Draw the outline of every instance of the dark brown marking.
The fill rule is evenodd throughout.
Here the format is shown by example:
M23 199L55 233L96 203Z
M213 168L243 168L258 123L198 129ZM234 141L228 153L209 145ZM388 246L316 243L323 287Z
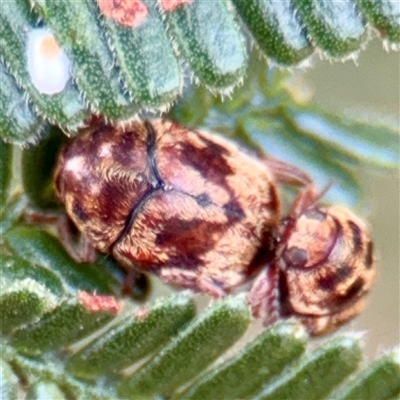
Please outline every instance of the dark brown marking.
M357 224L352 221L348 221L348 224L352 232L353 238L353 245L354 251L355 253L359 253L362 249L362 233L360 229Z
M334 290L337 283L337 278L335 274L330 273L323 276L318 279L318 288L322 290L330 292L330 291Z
M234 199L231 199L229 202L223 205L223 208L227 216L230 223L236 222L244 218L245 214L239 203Z
M227 175L231 175L235 172L228 164L222 155L227 151L214 143L207 141L210 145L209 147L201 148L196 147L191 142L180 142L182 149L180 156L180 160L185 164L191 166L195 169L206 179L219 183L224 182ZM228 187L227 183L225 187Z
M132 154L131 149L134 149L135 147L139 147L137 143L137 137L134 132L130 131L125 131L121 136L118 142L113 145L111 151L113 160L114 160L123 166L129 167L132 161L131 160Z
M220 145L215 142L210 140L203 136L199 136L199 137L203 142L206 146L206 148L210 149L212 152L225 155L229 154L229 152L225 147Z
M353 268L349 265L347 263L343 263L336 269L335 273L336 275L336 279L337 283L340 283L344 281L350 276L351 276L353 272Z
M285 250L284 255L283 253L283 258L285 261L288 268L294 267L295 268L300 268L304 266L307 262L308 260L308 256L306 251L305 250L295 246L294 246Z
M279 313L281 317L288 317L292 315L293 315L294 311L290 303L289 289L288 286L286 274L282 271L280 271L279 274L279 280L278 284L279 290Z
M331 272L323 276L318 279L318 286L321 290L330 291L334 290L337 285L345 281L348 277L352 275L353 269L347 264L343 263L342 265L333 272Z
M212 204L212 202L208 194L206 193L201 193L201 194L195 197L197 204L204 208L205 208L211 204Z
M204 221L197 219L193 219L188 221L182 220L178 218L169 218L165 217L164 222L165 226L162 233L157 234L155 242L156 245L164 245L170 242L176 243L178 237L185 233L190 232L196 233L196 231Z
M369 241L367 245L367 248L365 260L365 267L368 269L372 268L374 259L373 258L373 242L371 241Z
M336 297L335 301L336 305L340 306L352 300L357 297L361 293L365 283L363 279L360 276L348 289L344 295Z
M262 268L272 261L275 256L276 252L277 240L274 234L271 230L264 230L261 241L262 245L259 250L255 255L253 259L250 264L247 272L249 276L252 276Z
M73 202L72 211L74 214L80 221L85 222L87 221L89 217L88 216L84 210L81 203L76 200Z

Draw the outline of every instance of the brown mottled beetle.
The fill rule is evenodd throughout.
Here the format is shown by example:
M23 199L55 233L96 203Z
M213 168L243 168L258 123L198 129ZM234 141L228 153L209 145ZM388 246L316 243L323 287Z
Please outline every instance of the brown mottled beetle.
M151 122L134 122L126 129L103 124L93 127L71 141L63 150L59 158L55 175L56 192L76 226L97 250L110 253L126 268L155 273L166 282L219 297L227 294L236 286L248 280L264 267L248 298L255 315L263 317L266 324L281 316L300 316L313 334L322 333L354 316L361 308L364 295L370 288L373 277L373 263L372 246L365 225L347 210L333 207L326 209L317 206L317 197L310 186L299 195L286 219L282 224L276 182L296 180L309 183L295 168L271 159L266 161L250 156L225 139L204 132L192 131L168 121L158 120Z
M254 315L263 319L266 326L279 318L295 316L302 320L311 335L318 335L327 333L360 313L365 304L365 297L372 287L375 275L373 245L365 224L348 209L336 206L323 207L318 204L318 197L313 187L309 186L299 194L292 206L289 214L282 222L274 260L268 265L255 282L247 298L252 307Z

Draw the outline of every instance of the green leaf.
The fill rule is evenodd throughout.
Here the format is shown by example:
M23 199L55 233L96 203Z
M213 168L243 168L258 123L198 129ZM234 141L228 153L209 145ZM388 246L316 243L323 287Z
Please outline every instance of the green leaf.
M45 315L38 321L34 323L26 325L15 332L11 339L11 345L23 353L29 355L38 355L50 350L58 349L85 337L111 320L115 315L115 311L106 307L97 309L92 309L83 299L82 292L78 292L76 297L71 297Z
M71 79L67 82L66 86L62 92L50 96L39 92L32 82L28 68L27 55L27 47L28 36L36 27L37 17L31 12L29 3L23 0L1 2L0 25L0 53L6 64L18 83L33 102L34 107L42 117L69 130L74 130L83 124L83 121L88 115L85 105L81 96ZM33 131L31 135L28 139L28 142L32 142L37 136L37 131Z
M171 36L172 40L176 42L178 48L184 59L190 66L195 76L204 84L212 88L225 89L238 84L243 79L247 63L247 58L245 42L232 15L229 11L225 2L221 1L206 2L199 0L194 0L190 3L171 12L165 12L165 20L167 31Z
M293 65L298 63L312 54L313 48L307 37L307 32L302 25L298 17L294 12L291 2L287 0L282 1L260 0L233 0L236 9L261 51L267 56L269 60L281 65Z
M17 400L19 391L18 384L18 377L14 373L11 368L9 364L0 358L0 398L3 400Z
M6 243L14 253L23 259L31 263L50 269L63 283L66 290L71 291L78 287L83 290L92 291L103 294L113 294L115 290L115 279L104 271L96 268L96 262L92 265L75 263L68 255L57 239L49 234L33 226L19 226L5 233L4 238Z
M396 126L372 124L367 121L356 120L352 120L343 116L331 114L316 107L310 107L309 110L296 109L293 118L299 129L318 140L349 154L350 156L349 162L357 163L374 168L396 168L400 162L400 154L398 150L399 140L399 134L395 127Z
M60 297L65 293L61 282L51 270L32 264L14 255L7 255L3 254L1 257L1 263L0 267L1 277L0 288L6 291L8 287L18 282L31 281L46 288L53 296Z
M259 400L264 400L271 399L278 400L298 398L311 400L325 398L335 386L341 382L351 373L357 368L361 358L361 351L357 341L349 337L344 337L333 340L312 353L311 356L306 356L301 360L281 377L258 394L254 399Z
M217 392L219 399L247 398L256 393L269 379L283 370L285 366L297 359L305 350L306 336L304 328L297 323L284 322L276 325L262 333L252 341L235 356L216 368L211 370L178 398L183 399L211 399Z
M96 7L91 0L87 0L67 2L55 2L51 0L34 1L39 13L45 22L52 30L59 43L71 59L74 76L79 87L83 92L85 97L91 104L93 110L112 120L125 120L131 118L138 111L138 107L129 101L121 84L118 71L114 66L113 56L107 45L105 34L100 25L98 19Z
M337 57L343 57L360 48L361 44L367 39L367 30L362 16L359 12L353 0L329 1L331 0L293 0L300 17L305 24L309 34L318 47L327 52L330 56Z
M45 399L58 400L66 400L67 398L57 385L51 382L38 382L30 387L29 391L28 391L26 399L29 400L41 400Z
M0 214L5 206L9 193L10 185L12 177L12 147L4 142L0 138Z
M8 142L21 145L36 141L45 129L46 123L32 110L32 105L27 103L25 92L20 88L12 75L7 70L4 64L0 60L0 138Z
M0 302L1 334L7 334L16 327L20 325L39 318L48 310L54 307L55 299L49 291L43 286L32 280L27 279L14 283L2 289L0 296Z
M38 145L25 149L23 153L22 162L22 179L25 192L28 196L34 206L45 209L59 207L59 203L55 199L53 180L54 169L56 158L61 147L67 139L61 130L56 127L52 127L45 137L41 139Z
M367 20L378 30L381 37L387 39L390 44L398 45L400 42L400 30L399 7L398 1L394 0L356 0L357 4L362 11Z
M373 35L366 21L376 28L388 47L397 48L400 42L400 30L395 1L346 0L339 2L312 0L252 1L234 0L232 5L224 1L206 2L199 0L177 4L169 10L154 0L142 0L147 13L143 20L128 24L121 22L132 10L124 3L110 3L110 15L106 15L96 0L87 0L76 2L55 2L47 0L34 0L32 10L25 0L4 3L2 7L0 35L4 39L0 41L1 59L12 74L1 73L3 82L0 98L4 105L0 112L0 133L6 140L21 144L33 142L42 132L48 121L72 133L89 121L89 112L95 111L110 121L127 122L142 110L159 111L168 108L179 94L186 76L221 94L229 93L244 80L249 59L244 32L260 54L267 57L270 62L290 67L304 60L316 49L331 57L342 59L363 48L367 39ZM40 29L48 29L70 58L72 75L62 92L50 95L40 93L32 81L27 62L27 39L36 27L40 17ZM244 29L237 23L237 18L241 19ZM198 108L198 120L203 113ZM253 77L252 70L246 79ZM28 104L20 99L30 99Z
M400 370L399 349L395 349L381 357L355 376L334 398L338 400L355 400L359 399L368 400L382 400L391 399L400 395Z
M176 97L181 90L183 81L178 61L174 54L172 46L165 32L161 18L156 9L155 1L146 0L146 5L148 13L145 21L135 28L123 26L109 18L101 18L121 72L122 79L128 90L132 101L139 102L142 107L157 108L168 106Z
M242 336L249 323L249 311L242 297L231 297L220 301L210 307L166 346L158 354L131 377L126 378L118 386L119 395L129 397L131 393L136 393L139 398L147 398L152 395L170 396L180 385L193 378L202 370L219 356L238 339Z
M4 208L0 212L0 244L3 245L4 239L4 234L16 224L18 223L28 206L28 202L26 196L17 193L9 199Z
M109 329L98 339L90 343L71 357L67 364L67 370L79 377L88 378L112 373L130 365L151 353L156 351L169 340L186 324L194 317L194 305L190 296L180 294L166 299L161 299L153 305L140 310L135 314L129 315L118 325Z

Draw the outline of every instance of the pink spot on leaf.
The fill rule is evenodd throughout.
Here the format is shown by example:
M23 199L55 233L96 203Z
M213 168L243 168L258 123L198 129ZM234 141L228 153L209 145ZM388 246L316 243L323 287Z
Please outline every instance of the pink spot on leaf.
M161 7L163 11L169 11L167 12L173 11L178 7L185 4L189 4L192 3L192 0L159 0L160 7Z
M85 291L78 291L77 297L82 306L86 308L89 312L110 312L116 314L120 311L120 307L116 300L114 296L104 295L99 295L91 294Z
M136 27L140 25L146 18L148 13L147 9L144 3L140 0L96 0L101 12L104 16L113 20L117 23L123 26L128 27Z

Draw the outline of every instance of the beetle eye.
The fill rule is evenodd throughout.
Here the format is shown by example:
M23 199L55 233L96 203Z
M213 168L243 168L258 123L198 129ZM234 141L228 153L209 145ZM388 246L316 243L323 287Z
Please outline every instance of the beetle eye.
M294 246L285 250L283 257L288 267L300 268L304 266L307 262L308 261L308 257L307 253L304 249Z

